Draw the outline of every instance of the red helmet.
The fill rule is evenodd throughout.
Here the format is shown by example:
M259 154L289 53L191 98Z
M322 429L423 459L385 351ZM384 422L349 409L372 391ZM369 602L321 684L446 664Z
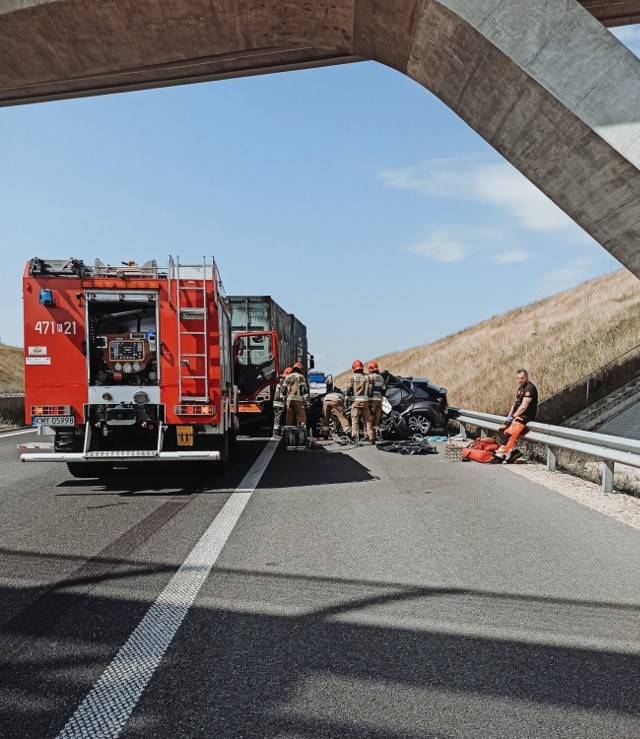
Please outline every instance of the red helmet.
M377 361L373 360L368 363L368 367L370 371L376 371L376 373L379 369Z
M290 367L286 367L283 372L283 376L287 376L291 374L292 370L292 368Z
M293 364L293 369L301 370L301 372L304 368L302 363L301 362L297 362Z
M364 366L361 360L357 359L352 364L352 370L355 371L360 370L364 370Z

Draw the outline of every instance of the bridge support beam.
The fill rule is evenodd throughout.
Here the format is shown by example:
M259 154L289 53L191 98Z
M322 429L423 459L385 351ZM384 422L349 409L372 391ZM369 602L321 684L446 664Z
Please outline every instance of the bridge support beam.
M216 79L370 58L394 68L433 92L633 273L640 275L640 61L610 34L577 0L313 0L109 0L6 0L0 6L0 105L4 105Z
M443 0L423 4L406 72L441 99L634 274L640 274L640 61L575 1L552 3L541 0Z

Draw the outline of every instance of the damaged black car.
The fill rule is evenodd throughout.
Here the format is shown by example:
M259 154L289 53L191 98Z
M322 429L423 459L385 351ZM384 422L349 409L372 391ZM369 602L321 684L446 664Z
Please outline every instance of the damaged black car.
M439 434L446 434L448 420L447 389L432 383L428 378L407 377L395 376L386 371L381 373L385 379L386 392L382 407L385 412L383 427L383 437L390 426L395 426L402 436L402 425L407 429L409 437L417 434L424 436Z
M424 378L402 377L383 371L386 387L386 393L383 403L383 416L381 431L383 439L409 438L415 435L427 436L446 433L448 420L447 415L447 390ZM308 427L316 436L320 435L322 428L322 401L325 395L319 395L314 397L307 411ZM332 415L330 422L332 433L339 433L339 426ZM350 399L345 400L345 410L350 419Z

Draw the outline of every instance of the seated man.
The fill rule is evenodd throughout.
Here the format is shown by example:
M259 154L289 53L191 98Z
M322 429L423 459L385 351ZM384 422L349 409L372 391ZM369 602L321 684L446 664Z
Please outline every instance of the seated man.
M537 388L528 380L528 373L526 369L517 369L517 376L518 387L515 401L510 410L504 423L499 430L501 434L508 436L508 441L499 447L494 454L496 461L512 462L520 453L515 447L518 438L525 432L527 423L534 420L537 414L538 398Z

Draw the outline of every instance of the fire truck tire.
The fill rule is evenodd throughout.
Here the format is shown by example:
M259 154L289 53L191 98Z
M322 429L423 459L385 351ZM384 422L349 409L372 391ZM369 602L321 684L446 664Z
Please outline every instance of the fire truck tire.
M67 467L70 474L75 478L85 479L88 478L99 478L106 477L112 474L113 470L113 465L108 463L98 463L68 462Z

